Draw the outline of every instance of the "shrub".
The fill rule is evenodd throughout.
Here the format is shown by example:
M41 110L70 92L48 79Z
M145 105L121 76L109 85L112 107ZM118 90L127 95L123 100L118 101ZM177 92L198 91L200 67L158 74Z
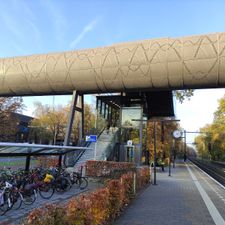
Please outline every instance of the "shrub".
M83 195L78 198L74 198L69 201L66 207L66 222L71 225L92 225L92 221L93 219L91 212L91 202L88 196Z
M43 208L38 208L32 211L28 216L26 220L23 224L26 225L66 225L65 209L63 207L54 205L55 204L49 204L42 207Z
M104 188L100 188L90 193L74 198L70 199L68 203L64 206L57 205L47 205L41 208L33 210L28 216L24 224L25 225L93 225L106 225L110 221L115 219L134 196L134 173L137 173L136 179L137 189L139 189L149 183L149 178L150 174L149 167L142 167L137 169L137 171L128 172L124 174L118 179L112 179L107 182ZM133 165L128 164L124 166L120 166L120 168L133 168ZM113 165L112 168L115 168L113 164L110 161L110 166ZM123 163L119 163L120 165Z
M106 185L109 191L109 206L110 218L113 219L117 216L118 216L123 205L122 204L122 195L121 191L122 189L122 185L120 181L121 180L115 179L114 180L110 180Z
M121 176L121 173L125 173L130 171L134 171L136 168L135 164L134 163L122 162L104 161L93 161L89 160L91 161L87 161L86 166L86 175L92 177L110 177L114 176L119 173Z
M130 199L134 197L134 173L132 172L128 172L130 173L127 173L121 176L122 192L122 198L123 204L128 204L130 200Z
M109 196L110 194L109 189L105 188L100 188L102 189L99 189L90 194L89 199L90 197L91 203L91 212L93 216L92 224L94 225L98 225L105 224L108 220L110 216L109 203L110 205Z
M42 156L37 158L37 163L39 167L45 168L54 167L58 166L58 157L50 157Z
M145 166L147 167L141 167L137 169L137 190L139 190L148 184L149 184L150 180L150 171L149 167Z

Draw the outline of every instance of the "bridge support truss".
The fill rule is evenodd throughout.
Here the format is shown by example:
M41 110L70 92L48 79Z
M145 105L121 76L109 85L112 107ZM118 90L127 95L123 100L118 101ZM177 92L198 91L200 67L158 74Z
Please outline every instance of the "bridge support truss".
M81 124L79 134L79 141L81 141L84 137L84 98L83 94L82 94L75 90L74 92L73 90L73 95L72 99L71 106L68 118L67 126L66 131L64 142L65 147L66 146L69 145L71 136L72 128L75 115L76 112L80 112L81 114Z

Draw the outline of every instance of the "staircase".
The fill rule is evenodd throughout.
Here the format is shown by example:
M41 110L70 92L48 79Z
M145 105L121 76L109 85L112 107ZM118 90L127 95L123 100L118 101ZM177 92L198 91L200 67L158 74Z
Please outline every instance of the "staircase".
M92 150L86 150L76 163L75 166L75 168L79 168L87 162L85 161L92 160L107 160L107 159L114 147L117 140L118 128L115 128L113 132L113 130L110 130L108 133L105 129L102 133L98 138L97 142L96 143L92 143L87 147L92 148ZM96 144L96 156L95 153L95 145Z

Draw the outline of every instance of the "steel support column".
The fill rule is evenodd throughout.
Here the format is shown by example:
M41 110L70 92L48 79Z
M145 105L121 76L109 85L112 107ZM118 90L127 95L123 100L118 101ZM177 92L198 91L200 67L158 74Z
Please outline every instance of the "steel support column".
M62 155L59 155L58 162L58 167L61 168L62 164Z
M79 141L81 141L84 137L84 98L83 94L80 93L76 91L74 91L73 94L71 106L69 114L68 119L67 125L65 138L64 141L64 146L65 146L69 145L72 129L74 119L75 115L76 110L77 111L81 113L81 121L79 133ZM77 103L79 103L79 106L77 106Z
M26 158L25 171L25 172L29 172L30 164L30 160L31 156L29 155L27 155Z
M186 138L186 130L184 130L184 155L187 156L187 151Z
M142 159L143 145L143 107L141 110L141 117L139 131L139 136L140 142L139 140L140 145L139 160L138 164L139 164L140 167L142 164Z
M72 128L74 118L75 114L75 109L77 104L78 94L76 90L74 92L73 90L73 95L72 99L71 106L68 118L67 126L66 131L64 142L64 146L65 146L69 145L70 139Z
M81 109L81 125L79 138L80 142L82 140L84 140L84 97L82 93L79 97L79 101Z
M29 147L28 152L28 153L26 157L25 171L25 172L29 172L30 166L30 162L31 156L30 152L31 154L31 150Z

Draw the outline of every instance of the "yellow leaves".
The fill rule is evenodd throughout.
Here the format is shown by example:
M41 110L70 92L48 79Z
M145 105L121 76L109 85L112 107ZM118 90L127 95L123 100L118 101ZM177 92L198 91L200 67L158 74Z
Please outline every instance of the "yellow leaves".
M63 141L64 139L67 124L67 120L69 112L69 106L63 107L60 105L54 107L54 108L48 105L44 105L39 102L35 102L35 114L36 118L33 120L31 125L32 129L32 134L31 139L35 139L38 135L39 139L47 139L49 143L52 140L54 144L58 140ZM85 104L84 109L85 113L84 126L84 130L85 134L89 133L94 126L95 122L95 116L92 110L90 105ZM81 119L81 114L76 112L74 121L73 126L72 141L76 142L78 138L79 132L79 126Z
M172 122L164 123L164 129L162 126L161 122L157 122L156 125L156 133L157 153L161 158L162 152L163 149L165 155L168 155L171 147L172 141L172 135L171 135L174 130L180 129L179 126L179 124L175 122ZM147 148L150 152L150 155L153 156L154 146L154 135L153 122L148 122L147 127ZM182 141L180 140L176 140L177 144ZM162 145L162 141L163 139L163 143Z

